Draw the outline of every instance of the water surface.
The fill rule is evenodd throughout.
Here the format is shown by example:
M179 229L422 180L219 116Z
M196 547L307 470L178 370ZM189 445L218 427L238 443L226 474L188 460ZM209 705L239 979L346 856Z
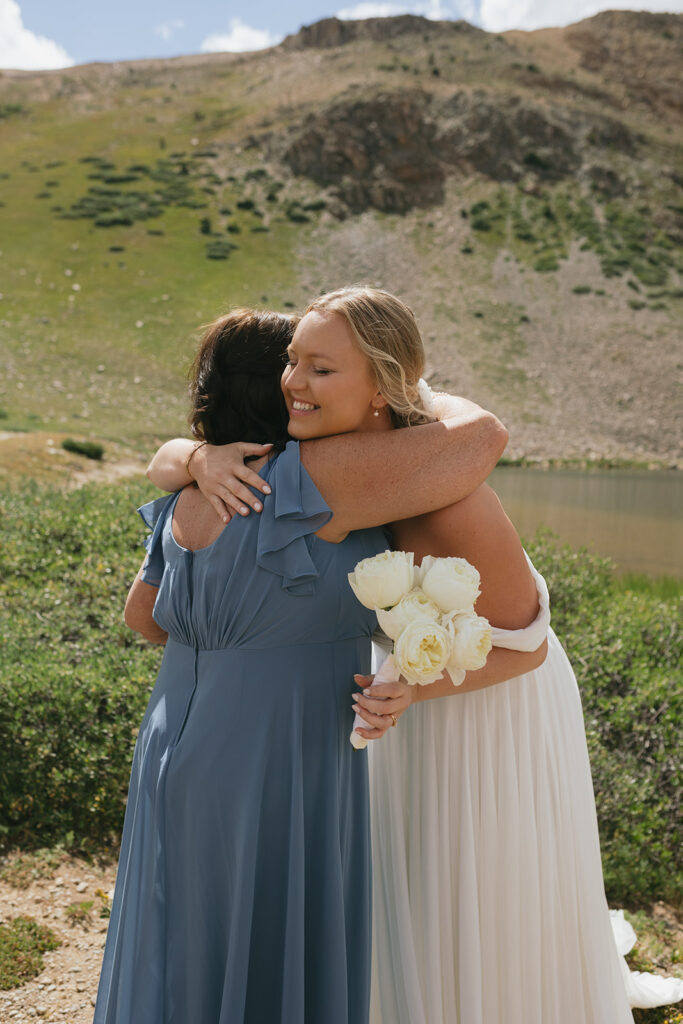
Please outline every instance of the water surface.
M494 471L490 482L500 497L507 512L522 536L529 537L541 526L547 526L575 548L584 545L599 554L611 557L620 572L636 572L656 576L667 575L683 578L683 472L662 470L616 470L532 469L520 467L500 467Z

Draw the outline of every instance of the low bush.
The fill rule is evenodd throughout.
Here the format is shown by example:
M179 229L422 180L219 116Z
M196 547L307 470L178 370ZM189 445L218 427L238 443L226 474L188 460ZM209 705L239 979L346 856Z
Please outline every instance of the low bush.
M680 613L680 591L663 600L661 584L639 578L639 588L630 588L613 579L610 563L589 553L558 546L548 534L541 533L526 549L549 585L554 627L571 660L581 693L598 813L607 897L618 903L637 903L662 897L679 906L683 899L678 829L683 778L677 749L683 699L679 682L683 672L683 626Z
M67 451L84 456L89 459L101 461L105 450L101 444L94 442L76 440L71 438L67 438L62 441L62 448Z
M114 488L94 485L66 494L45 487L0 493L0 529L5 540L0 548L0 836L5 846L43 847L62 841L70 849L92 852L117 840L121 829L134 742L161 657L161 649L145 643L122 623L124 597L142 559L145 529L133 509L156 494L147 482L131 482ZM681 904L678 824L680 820L681 770L678 748L683 699L679 682L683 672L683 631L680 614L681 588L639 578L615 581L609 561L559 545L542 532L526 548L550 588L554 628L573 663L581 694L598 811L606 886L609 898L619 905L662 898Z
M226 239L219 239L207 243L205 252L207 258L215 260L225 260L229 258L230 254L237 246Z
M559 264L556 256L553 252L540 254L533 264L535 270L538 272L551 272L559 269Z
M126 594L144 554L141 543L147 532L134 509L153 495L147 482L113 487L90 486L68 494L37 487L0 495L0 663L0 840L34 849L62 841L70 848L88 851L116 841L120 832L135 737L160 658L160 649L149 646L123 624L122 611Z

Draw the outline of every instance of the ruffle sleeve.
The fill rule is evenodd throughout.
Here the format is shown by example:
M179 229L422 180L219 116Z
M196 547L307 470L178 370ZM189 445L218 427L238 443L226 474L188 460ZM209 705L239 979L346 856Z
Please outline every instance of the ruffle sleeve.
M274 461L268 477L273 495L264 501L259 524L256 560L259 567L281 577L282 588L297 594L311 594L314 590L314 582L319 574L311 556L307 539L325 525L333 514L300 461L299 442L289 441L284 451Z
M546 582L533 565L527 555L527 562L535 581L539 602L539 611L534 621L527 627L515 630L509 630L492 627L491 632L493 646L514 650L530 652L538 649L546 638L550 624L550 609L549 594Z
M147 554L141 574L141 579L148 584L159 587L164 569L164 559L162 541L162 533L167 513L173 505L178 495L177 494L164 495L136 509L145 524L151 532L144 542Z

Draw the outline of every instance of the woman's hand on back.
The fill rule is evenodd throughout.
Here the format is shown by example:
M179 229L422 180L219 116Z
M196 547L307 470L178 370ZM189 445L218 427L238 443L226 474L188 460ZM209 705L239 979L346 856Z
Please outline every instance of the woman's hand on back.
M227 523L235 513L246 517L252 509L258 513L262 510L262 502L249 488L253 488L263 495L270 494L270 486L243 460L250 456L265 457L273 446L243 442L236 442L230 444L215 446L207 444L200 445L194 452L188 466L189 471L202 493L222 520Z

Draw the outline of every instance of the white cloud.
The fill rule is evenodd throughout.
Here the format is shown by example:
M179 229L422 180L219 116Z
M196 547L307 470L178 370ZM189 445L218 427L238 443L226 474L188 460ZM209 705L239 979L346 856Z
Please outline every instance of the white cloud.
M336 12L336 17L342 20L362 20L372 18L376 18L389 17L401 14L408 13L408 7L392 3L385 3L361 2L352 7L342 9Z
M268 30L254 28L247 25L238 18L233 18L230 23L229 30L225 33L218 33L208 36L201 44L201 52L242 52L263 49L275 45L280 42L282 37L273 35Z
M184 28L186 23L181 19L176 19L157 26L154 29L154 33L159 36L164 40L168 40L175 32Z
M43 36L38 36L23 25L21 10L16 0L0 0L0 67L13 69L34 70L52 69L72 66L75 62L61 45Z
M403 14L411 14L420 15L433 20L442 20L458 18L462 16L453 6L438 0L422 0L422 2L401 4L389 2L370 2L366 0L351 7L341 9L336 12L336 16L342 20L362 20L372 18L390 17Z
M494 32L506 31L513 28L530 30L546 27L559 27L585 19L607 9L647 10L653 12L683 12L683 0L621 0L616 4L610 5L602 0L481 0L479 22L482 28Z

